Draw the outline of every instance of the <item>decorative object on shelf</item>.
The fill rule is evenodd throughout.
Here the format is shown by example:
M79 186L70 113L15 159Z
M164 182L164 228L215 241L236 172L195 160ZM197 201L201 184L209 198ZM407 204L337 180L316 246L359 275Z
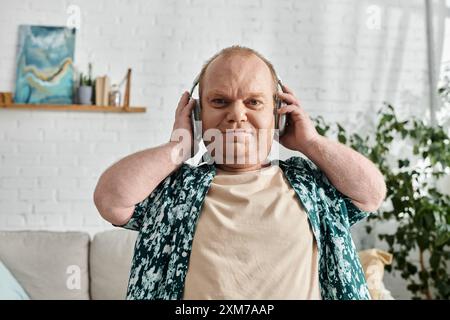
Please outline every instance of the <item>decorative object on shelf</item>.
M126 85L124 99L124 104L123 106L125 109L129 108L130 101L131 87L131 76L132 70L130 67L127 72L126 79Z
M113 84L111 88L111 92L109 94L109 106L111 106L120 107L121 101L121 94L119 88L120 87L116 84Z
M110 80L109 78L106 74L105 76L97 77L95 83L95 105L100 106L107 106L108 104L109 95L110 87Z
M127 72L123 79L122 79L118 85L116 84L113 85L109 94L108 105L111 106L120 107L121 105L121 100L122 96L120 90L124 83L125 83L125 88L123 105L122 108L127 109L129 108L130 104L130 97L131 79L131 75L132 71L131 68L128 68Z
M77 100L79 104L87 105L91 105L92 103L93 91L92 70L92 65L90 62L88 65L88 75L84 76L82 72L80 75L80 83L77 93L78 91L78 100Z
M12 97L12 92L0 92L0 104L11 104L13 100Z
M43 104L72 104L73 98L73 60L74 54L76 29L72 29L63 27L22 25L19 28L19 48L17 60L17 67L16 84L14 100L18 103Z

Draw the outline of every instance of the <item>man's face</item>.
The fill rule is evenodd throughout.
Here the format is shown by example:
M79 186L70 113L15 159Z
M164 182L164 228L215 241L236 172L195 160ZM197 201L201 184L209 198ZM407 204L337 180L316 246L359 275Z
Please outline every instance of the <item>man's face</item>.
M270 71L266 64L255 55L247 56L236 55L229 57L219 57L212 61L207 69L202 82L202 95L201 99L202 107L202 123L205 143L209 148L214 145L211 153L215 160L234 168L243 168L263 162L270 151L273 139L274 117L273 113L274 107L274 82ZM220 147L216 138L221 138L223 142ZM245 130L247 132L241 132L237 129Z

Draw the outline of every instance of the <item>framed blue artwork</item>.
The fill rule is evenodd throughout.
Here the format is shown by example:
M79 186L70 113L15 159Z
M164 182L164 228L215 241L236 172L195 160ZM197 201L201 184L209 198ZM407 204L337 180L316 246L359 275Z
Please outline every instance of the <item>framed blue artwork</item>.
M63 27L41 26L21 25L19 28L19 48L17 62L16 85L14 99L14 103L47 104L73 104L73 90L74 82L73 78L74 70L73 65L76 29Z

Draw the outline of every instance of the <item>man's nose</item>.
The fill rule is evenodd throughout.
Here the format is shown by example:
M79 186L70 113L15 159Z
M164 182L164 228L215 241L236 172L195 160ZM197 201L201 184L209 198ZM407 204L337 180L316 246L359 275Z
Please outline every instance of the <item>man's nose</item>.
M245 104L241 101L235 101L237 102L233 102L229 109L229 111L227 117L228 122L236 122L238 123L247 121L247 110Z

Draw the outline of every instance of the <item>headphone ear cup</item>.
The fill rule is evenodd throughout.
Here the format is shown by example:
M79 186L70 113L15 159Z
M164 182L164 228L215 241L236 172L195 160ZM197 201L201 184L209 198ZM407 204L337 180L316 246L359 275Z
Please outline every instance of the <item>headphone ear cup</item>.
M278 111L282 106L282 100L278 98L276 98L275 104L276 106L274 110L275 110L275 129L279 130L278 131L278 135L281 136L284 134L286 125L286 114L279 114Z
M278 111L280 107L280 101L276 96L275 101L274 115L275 125L275 129L279 129L279 116Z
M191 153L191 157L194 157L198 151L199 147L198 144L201 142L202 138L201 116L201 109L199 103L197 99L194 99L194 106L191 112L191 123L192 127L193 143Z
M279 136L282 136L285 132L287 116L286 114L281 114L279 120Z
M198 99L194 99L194 105L191 116L193 135L194 139L199 139L199 135L201 139L201 126L200 128L201 120L201 108L199 104Z
M195 120L197 121L201 121L201 107L198 99L194 99L194 105L195 103L194 108Z

